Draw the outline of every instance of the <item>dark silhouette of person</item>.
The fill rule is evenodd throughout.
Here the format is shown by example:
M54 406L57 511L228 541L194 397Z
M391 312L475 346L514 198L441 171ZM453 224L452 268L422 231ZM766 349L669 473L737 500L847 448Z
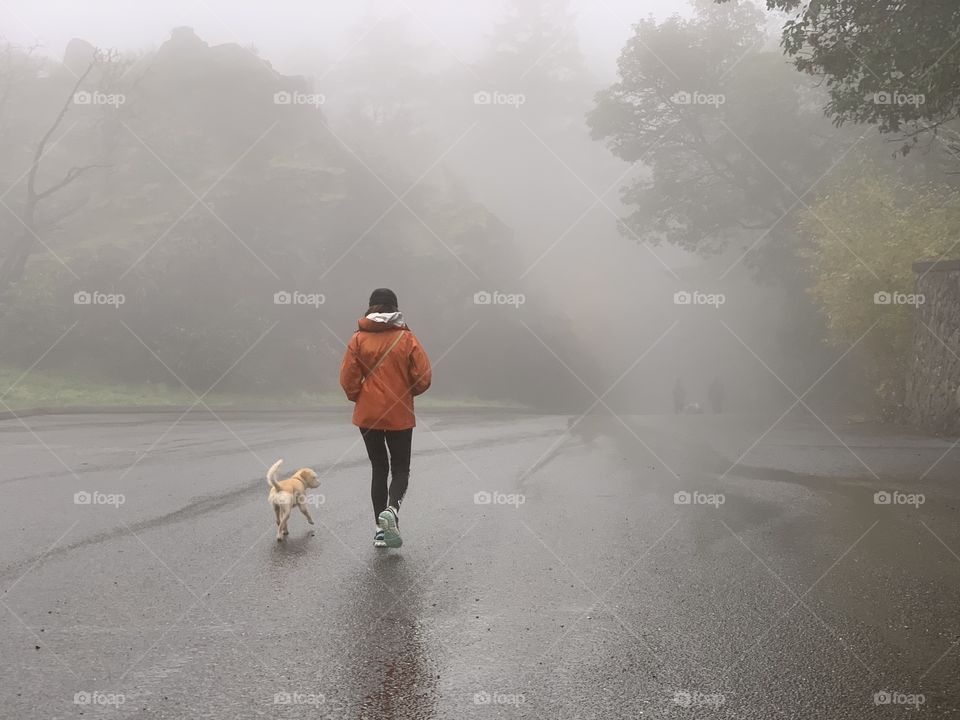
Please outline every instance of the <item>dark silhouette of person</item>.
M708 399L713 413L718 414L723 412L725 397L724 387L722 381L719 377L715 377L710 384L708 391Z
M686 406L686 390L682 378L677 378L672 392L673 398L673 402L675 414L681 414Z

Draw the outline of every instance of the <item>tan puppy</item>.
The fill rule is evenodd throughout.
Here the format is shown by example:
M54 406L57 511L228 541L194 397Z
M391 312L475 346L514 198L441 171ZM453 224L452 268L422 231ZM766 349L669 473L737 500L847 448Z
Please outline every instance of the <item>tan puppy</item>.
M319 487L319 482L316 474L311 468L301 468L288 478L284 480L276 480L283 459L276 461L267 474L267 479L271 486L268 499L274 509L277 526L277 540L281 542L288 533L287 524L294 507L298 507L310 524L315 524L306 507L305 489Z

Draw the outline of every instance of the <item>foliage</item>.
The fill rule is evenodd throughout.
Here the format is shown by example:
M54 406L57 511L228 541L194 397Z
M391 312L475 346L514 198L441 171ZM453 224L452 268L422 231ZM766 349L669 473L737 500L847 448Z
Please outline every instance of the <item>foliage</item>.
M673 17L661 23L649 18L638 23L619 60L619 82L598 94L596 106L588 118L594 139L603 139L614 154L629 162L641 162L650 168L622 191L622 200L633 210L623 221L624 232L642 241L664 241L697 252L715 251L748 232L770 230L760 238L768 242L791 235L790 213L800 205L799 198L826 171L844 143L807 101L813 91L803 77L781 62L777 54L760 51L762 14L750 5L727 6L700 1L694 18Z
M960 68L960 4L953 0L927 0L920 2L897 0L767 0L767 7L788 12L792 15L783 27L782 45L799 70L824 79L830 97L825 109L838 125L848 121L876 124L881 132L899 134L909 139L901 148L905 154L922 133L936 130L957 119L960 112L960 86L956 81Z
M875 302L875 293L914 294L913 262L938 259L956 252L957 239L960 235L960 193L940 185L907 183L893 176L881 174L872 163L852 163L841 177L801 216L800 229L813 245L808 252L816 278L810 292L825 313L831 342L845 350L857 342L857 354L885 409L895 411L902 400L907 362L912 344L912 304Z
M501 275L517 266L512 230L475 202L447 174L429 185L409 158L440 158L444 147L433 147L399 93L376 105L362 103L363 86L348 101L339 126L334 126L322 103L276 102L277 93L309 100L328 88L314 88L305 78L280 75L267 62L236 44L210 46L187 28L178 28L158 50L124 63L121 73L93 73L81 90L123 96L118 106L68 103L77 77L61 64L49 63L49 71L20 74L13 85L6 133L0 143L0 183L11 209L0 213L0 259L24 236L23 175L36 151L38 135L65 106L64 120L38 170L41 190L92 157L102 166L37 212L36 241L0 312L0 364L46 371L137 386L180 387L181 382L198 393L264 395L336 392L339 358L372 286L394 286L414 327L436 359L455 349L437 377L437 391L449 397L485 396L533 405L556 404L565 369L547 372L531 354L515 353L492 364L487 355L492 344L531 341L516 314L479 309L474 332L467 312L478 289L506 287ZM531 301L526 317L566 357L580 352L546 307ZM76 305L73 293L85 291L123 295L120 307ZM388 81L407 90L427 87L416 68L394 64L397 75ZM273 296L284 291L324 296L321 306L276 304ZM374 84L369 67L390 65L390 58L358 54L360 65L347 71ZM74 42L75 58L90 52L93 46Z

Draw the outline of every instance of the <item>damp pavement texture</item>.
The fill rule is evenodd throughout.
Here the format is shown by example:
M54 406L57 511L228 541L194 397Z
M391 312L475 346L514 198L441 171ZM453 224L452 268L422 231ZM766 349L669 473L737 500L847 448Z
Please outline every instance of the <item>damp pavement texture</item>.
M358 433L344 414L106 414L33 417L0 421L2 536L0 540L0 706L9 718L538 718L869 718L958 716L960 705L960 454L950 441L791 414L781 419L737 416L542 416L465 412L424 414L415 433L411 487L401 513L402 549L374 549L368 466ZM322 487L310 492L315 527L295 514L287 541L277 543L264 472L280 456L287 471L309 465L319 472Z

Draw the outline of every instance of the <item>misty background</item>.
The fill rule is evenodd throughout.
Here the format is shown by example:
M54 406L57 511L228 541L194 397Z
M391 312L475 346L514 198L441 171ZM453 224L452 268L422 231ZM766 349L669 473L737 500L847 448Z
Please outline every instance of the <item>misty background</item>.
M783 17L747 3L511 0L496 3L378 2L353 5L208 1L154 5L10 2L0 10L3 55L0 67L0 244L0 363L11 380L31 374L6 400L17 405L89 400L89 387L122 401L157 402L180 393L243 398L245 403L314 402L336 396L339 358L373 287L390 286L436 365L432 401L508 403L550 411L583 412L600 396L612 407L631 412L672 412L672 387L681 378L689 400L706 405L709 384L721 382L729 410L778 412L831 368L806 401L834 411L874 414L900 401L876 388L903 369L881 358L885 337L855 347L837 342L815 285L839 264L824 257L822 240L837 235L839 222L824 220L832 194L859 178L884 176L952 186L947 152L938 145L895 159L889 141L867 126L835 126L824 114L824 87L792 66L778 45ZM874 273L876 289L899 289L911 279ZM890 330L902 333L905 315L895 316Z

